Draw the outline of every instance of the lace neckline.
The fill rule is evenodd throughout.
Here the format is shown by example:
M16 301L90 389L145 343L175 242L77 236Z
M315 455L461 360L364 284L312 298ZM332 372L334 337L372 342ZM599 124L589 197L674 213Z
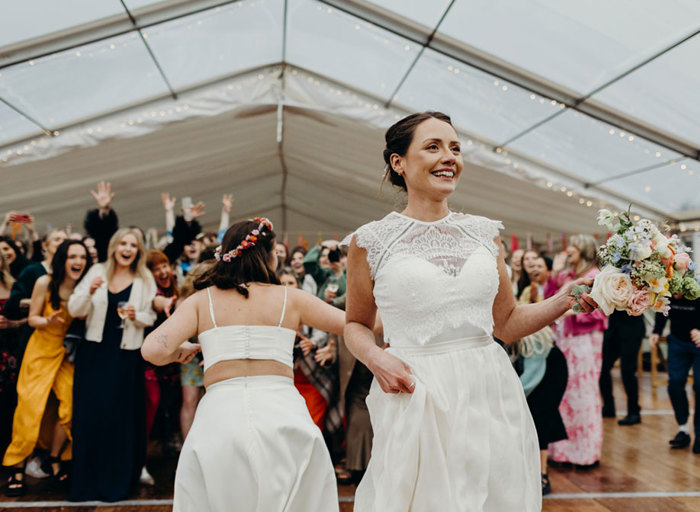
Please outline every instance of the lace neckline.
M392 210L391 214L399 217L409 221L424 225L435 225L446 221L452 217L455 212L449 211L447 215L437 220L433 221L422 221Z

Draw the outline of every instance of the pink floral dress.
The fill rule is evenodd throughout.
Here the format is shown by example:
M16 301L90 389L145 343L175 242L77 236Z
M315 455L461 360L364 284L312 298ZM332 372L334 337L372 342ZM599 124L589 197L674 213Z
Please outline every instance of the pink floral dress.
M566 357L569 375L567 387L560 405L560 412L566 428L568 439L549 444L549 454L551 459L558 462L567 462L579 465L589 465L599 461L602 447L603 434L599 385L599 379L601 371L603 334L607 326L607 318L601 310L588 314L584 313L568 317L554 325L556 344ZM564 272L548 284L545 294L551 297L563 284L575 278L573 273ZM599 271L595 268L584 275L593 278Z

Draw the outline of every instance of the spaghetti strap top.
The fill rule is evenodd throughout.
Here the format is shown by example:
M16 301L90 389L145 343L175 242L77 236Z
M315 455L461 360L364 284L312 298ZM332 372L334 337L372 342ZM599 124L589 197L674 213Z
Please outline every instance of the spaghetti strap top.
M273 360L293 368L293 347L296 335L295 331L282 327L287 304L287 289L285 285L282 312L277 326L267 325L235 325L219 326L216 322L210 288L207 289L210 316L214 327L199 334L199 338L204 359L204 371L212 365L221 361L242 359Z

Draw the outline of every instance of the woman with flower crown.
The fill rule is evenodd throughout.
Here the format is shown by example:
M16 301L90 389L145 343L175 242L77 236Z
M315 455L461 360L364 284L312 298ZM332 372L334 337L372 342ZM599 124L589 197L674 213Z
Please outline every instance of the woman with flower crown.
M329 332L342 333L345 314L304 291L280 285L276 272L275 234L270 220L258 218L235 224L228 229L216 254L216 262L193 284L199 291L187 298L171 317L147 337L142 348L143 358L157 365L190 361L201 348L204 358L204 381L207 391L198 407L195 418L180 455L175 480L174 512L262 512L283 511L293 512L338 511L338 500L333 467L320 430L314 425L303 399L294 386L292 356L297 327L303 323ZM185 340L197 335L201 345L192 344Z
M588 312L597 305L585 293L578 300L570 294L575 283L567 283L556 296L536 304L516 305L498 232L502 223L482 217L449 211L447 201L464 169L459 140L448 115L426 111L403 118L387 130L384 157L391 182L408 192L407 208L361 227L343 242L349 245L347 280L345 341L350 351L372 371L374 378L367 401L374 434L370 463L355 495L355 512L535 512L541 510L540 464L537 437L521 384L507 356L492 336L511 342L542 328L569 310L577 302ZM382 320L387 351L376 346L372 327L377 310Z

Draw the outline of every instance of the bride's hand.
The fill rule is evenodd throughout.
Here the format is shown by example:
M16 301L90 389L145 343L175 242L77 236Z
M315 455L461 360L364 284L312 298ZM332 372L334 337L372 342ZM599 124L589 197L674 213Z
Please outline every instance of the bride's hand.
M368 367L385 393L412 393L415 388L415 380L412 375L408 365L393 355L388 353L383 350L376 350L374 355L368 363Z
M589 294L584 292L578 300L572 295L572 291L575 286L584 285L591 287L593 284L593 278L585 277L566 283L561 289L559 293L565 296L569 303L569 308L573 307L578 302L584 313L590 313L595 310L598 306L597 302L591 298Z

